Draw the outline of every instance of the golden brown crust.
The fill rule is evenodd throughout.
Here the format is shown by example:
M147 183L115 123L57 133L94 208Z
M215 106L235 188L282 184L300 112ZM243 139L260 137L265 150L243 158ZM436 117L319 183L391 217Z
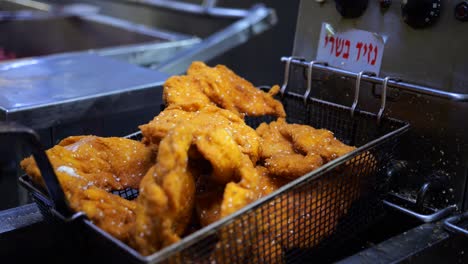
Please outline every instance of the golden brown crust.
M140 142L128 139L115 137L107 138L92 136L72 136L63 140L57 145L46 151L47 155L57 174L62 173L67 173L73 176L82 178L96 186L104 189L108 191L113 190L122 190L128 188L132 188L137 189L141 180L144 175L154 162L154 155L152 151ZM30 157L23 160L21 163L22 168L37 182L42 184L42 178L33 158Z
M139 142L122 138L102 138L94 136L75 136L64 139L57 145L45 152L51 162L71 208L76 211L82 211L98 226L120 240L127 242L130 236L130 231L135 219L134 211L136 207L136 203L107 192L111 190L122 190L128 188L138 188L141 179L148 169L154 162L154 155L151 150ZM33 158L29 157L21 161L21 166L36 183L43 185L41 174Z
M279 119L269 124L263 123L256 130L261 138L260 159L263 164L271 175L294 179L314 170L326 163L355 149L342 143L334 137L332 132L324 129L316 129L310 126L295 124L289 124L283 119Z
M163 95L167 106L172 106L177 105L187 111L195 111L208 105L215 106L228 110L239 116L247 115L252 116L272 115L285 118L286 114L281 103L272 97L279 91L279 86L274 86L268 94L256 88L249 82L237 75L232 71L222 64L215 67L209 67L202 62L193 62L189 68L186 76L175 76L168 79L165 84Z
M246 125L240 118L228 111L215 107L207 107L193 113L189 122L177 121L159 143L157 162L144 178L140 187L140 195L138 199L137 220L132 245L144 254L149 254L165 246L178 241L188 224L190 218L188 214L194 204L195 194L194 174L189 165L191 145L196 148L197 153L192 155L198 159L202 158L211 165L211 180L220 185L226 185L221 204L205 204L201 206L201 222L206 223L214 221L218 216L223 217L236 211L254 200L255 196L253 189L258 187L258 178L252 160L256 160L258 156L258 138L254 130ZM144 134L148 138L153 138L152 134ZM219 214L213 211L219 209ZM157 128L157 124L151 124Z
M140 194L137 200L136 220L132 238L131 245L143 254L147 255L152 253L167 245L177 242L187 226L188 225L194 204L195 186L194 178L188 169L188 151L192 143L193 126L188 125L175 127L160 143L158 151L157 163L150 169L141 182L140 190Z

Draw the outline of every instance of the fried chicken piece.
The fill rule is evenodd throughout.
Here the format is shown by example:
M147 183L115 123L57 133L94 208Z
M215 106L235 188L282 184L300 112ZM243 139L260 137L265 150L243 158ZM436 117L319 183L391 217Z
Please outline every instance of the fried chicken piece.
M278 195L275 199L263 205L261 209L238 225L240 231L232 233L227 231L220 236L231 246L235 246L230 241L240 241L241 246L235 251L237 256L229 256L229 259L235 259L239 262L252 263L284 263L284 250L301 248L305 249L314 247L327 237L334 233L341 217L346 214L352 203L358 197L356 192L349 193L347 189L341 187L346 186L355 189L358 177L350 175L343 175L347 180L340 180L340 177L332 177L333 180L322 180L319 185L307 185L307 188L298 188L293 192ZM291 180L269 174L267 169L261 166L257 166L257 170L260 177L260 183L263 191L261 197L268 195L291 181ZM223 254L220 249L213 253L213 260L223 262ZM255 226L254 230L243 232L250 226ZM225 248L229 253L234 251ZM245 255L247 247L249 254Z
M239 210L257 199L262 194L259 194L259 188L255 187L250 189L242 185L249 180L245 180L238 183L234 182L231 182L224 186L219 187L219 185L211 190L197 193L196 203L196 212L201 226L206 226L219 220ZM255 174L250 176L256 177Z
M206 130L213 129L217 127L223 127L229 134L240 148L242 153L249 156L253 163L257 161L259 154L259 138L255 130L245 124L244 120L230 111L219 108L215 106L206 106L194 112L189 112L182 110L177 107L169 107L163 111L151 121L147 124L143 125L139 127L144 137L143 141L147 144L157 149L158 144L166 135L170 130L180 123L191 123L195 125L198 130Z
M116 238L125 242L129 239L130 231L135 219L134 211L136 207L136 203L107 192L111 190L122 190L128 188L137 188L142 177L153 163L154 156L150 149L141 143L136 141L120 138L102 138L94 136L75 136L64 139L57 145L46 151L48 157L54 169L60 184L66 196L68 203L72 210L84 212L95 224ZM28 157L21 162L21 168L37 183L45 187L42 177L33 157Z
M122 190L130 187L137 188L141 179L153 162L153 155L149 148L139 142L127 139L117 138L103 138L92 136L77 136L64 139L57 145L45 152L51 162L71 208L75 211L83 211L96 225L122 241L127 241L129 237L129 230L134 221L135 216L133 212L136 206L134 202L126 200L118 196L105 192L112 190ZM32 177L35 182L44 185L40 172L33 158L29 157L22 161L21 165L28 175Z
M268 204L268 209L262 210L263 214L257 217L257 228L259 232L252 240L252 254L249 258L249 263L283 263L283 249L302 248L312 248L334 232L339 220L347 212L353 200L357 199L356 192L350 193L346 190L341 188L346 180L349 184L344 185L353 188L358 188L357 175L345 175L350 172L338 169L336 173L344 173L339 177L330 177L334 180L321 179L321 185L313 188L302 188L286 196L275 198L276 202ZM338 157L355 149L336 140L330 131L322 129L318 130L306 125L288 124L283 118L269 124L262 124L256 129L261 138L261 144L260 159L265 167L257 166L260 177L260 185L264 190L262 194L264 196L276 190L290 181L305 174ZM302 234L306 226L308 231L307 235ZM345 181L341 177L346 177Z
M249 259L249 263L283 263L284 253L285 249L311 248L317 245L325 238L333 234L340 218L346 212L347 208L340 206L339 197L333 185L326 185L321 188L302 188L291 194L285 195L272 201L262 210L257 218L257 228L259 232L253 239L251 251L253 253Z
M157 162L149 171L142 181L138 198L137 217L133 246L143 254L149 254L161 248L178 241L189 221L195 195L194 176L188 167L190 146L194 145L202 157L211 164L212 172L212 180L222 185L228 183L224 193L224 197L220 207L220 217L224 217L251 202L254 198L254 192L248 189L257 186L255 170L249 156L242 152L241 147L230 129L232 122L213 122L218 111L200 111L188 122L180 122L172 129L168 133L159 144ZM238 191L236 193L229 191L234 188Z
M269 124L264 123L259 126L256 131L262 139L261 142L261 159L271 175L294 179L304 175L309 172L314 170L326 163L355 149L342 143L334 137L332 132L324 129L316 129L310 126L295 124L289 124L283 119L279 119Z
M210 207L214 211L219 210L219 213L214 214L207 211L205 213L210 216L208 221L201 220L201 222L211 222L216 220L215 215L221 218L231 214L255 200L260 190L258 185L259 177L255 170L254 165L258 158L259 146L259 140L258 136L253 129L246 125L243 120L235 116L229 111L214 107L202 109L190 122L198 127L195 143L200 153L206 160L210 162L212 169L210 179L219 185L225 185L221 204L211 203ZM221 201L218 197L213 201Z
M310 153L317 153L324 161L326 163L352 151L356 148L355 147L349 146L336 139L331 131L324 129L316 129L310 126L304 125L283 123L280 127L281 134L293 142L294 148L301 152L309 154Z
M163 99L167 107L168 106L178 106L183 110L189 112L193 112L198 110L206 106L215 106L216 104L210 100L210 98L204 93L202 89L206 84L203 80L199 79L194 76L183 75L181 76L173 76L168 79L164 84L163 89Z
M195 143L202 156L210 162L212 169L210 178L205 179L206 182L212 181L210 185L214 188L198 196L198 201L203 202L198 206L199 218L201 225L207 225L231 214L257 199L260 190L258 184L259 178L249 157L242 152L231 136L227 133L225 129L218 129L212 130L210 129L195 138Z
M192 143L194 127L190 125L178 126L171 130L165 138L161 141L158 151L157 162L148 172L144 177L140 186L140 193L137 199L136 220L135 227L132 238L131 245L143 254L148 255L167 245L177 242L184 231L189 221L193 206L195 190L195 179L188 169L188 152Z
M73 176L78 175L99 188L102 188L108 191L113 190L122 190L128 188L132 188L137 189L140 181L143 176L154 163L154 155L150 149L140 142L128 139L115 137L105 138L93 136L72 136L63 140L57 145L46 151L46 153L56 173L67 173ZM43 184L40 172L33 158L29 157L22 161L21 165L28 175L32 177L34 181Z
M269 232L275 229L276 225L270 226L267 220L269 216L265 215L263 219L258 211L255 216L246 217L243 221L242 225L239 224L239 231L232 232L227 229L222 229L220 233L220 241L217 245L211 257L212 262L223 262L226 258L236 263L275 263L267 260L272 260L281 259L282 249L282 245L279 240L275 241L270 239ZM270 175L265 167L258 166L255 168L258 179L257 187L253 190L253 201L268 195L292 180L284 178ZM235 202L244 200L238 198L239 194L244 194L243 198L247 189L236 186L226 187L224 194L223 201L221 202L217 193L210 193L210 198L207 202L216 213L222 202L225 206L227 201L232 201L233 210L229 213L239 210L247 204L240 205ZM255 226L255 233L248 227ZM274 215L274 212L268 210L269 215ZM231 251L234 255L225 255ZM213 212L207 209L208 215ZM263 207L268 209L268 206ZM238 243L231 243L235 241ZM238 247L233 249L232 247ZM251 219L258 218L255 220Z
M292 180L278 176L277 176L270 174L266 168L262 166L257 166L256 169L259 176L259 186L261 191L259 193L259 197L257 198L261 198L268 195L283 186L290 182Z
M246 166L241 173L243 174L242 179L239 183L233 182L228 183L225 187L223 197L223 201L221 205L221 218L223 218L235 212L236 212L257 199L259 190L258 183L258 177L256 172L254 168Z
M202 175L202 176L198 178L197 186L196 201L196 216L199 222L202 227L206 226L220 219L221 211L221 206L223 199L224 187L226 186L217 184L206 175Z
M147 124L142 125L138 126L142 133L143 137L142 142L147 145L150 146L157 152L158 146L160 142L168 133L172 129L180 122L187 122L193 118L196 114L195 112L191 112L180 109L176 107L168 107L163 111L158 114L154 119Z
M289 139L281 133L280 127L287 125L281 118L277 121L269 124L263 123L256 130L261 138L261 153L260 155L264 165L268 170L269 174L278 177L284 177L292 179L302 176L311 171L323 165L323 161L320 155L313 152L305 152L299 151Z
M231 193L240 189L240 193L245 195L247 191L243 188L232 186L225 192L225 186L220 185L215 183L206 177L200 177L199 181L201 186L197 192L196 205L197 209L197 213L201 226L206 226L222 218L221 209L224 200L224 208L223 215L227 216L237 210L242 208L243 206L238 206L229 211L225 210L231 205L227 204L229 200L239 202L235 195ZM256 174L250 174L253 176L258 177L258 182L257 187L251 188L254 192L250 194L252 197L249 202L244 198L240 199L243 201L244 206L277 190L282 186L290 182L290 180L285 178L269 175L267 169L261 166L256 166Z
M186 76L175 76L168 79L164 85L163 97L167 106L171 106L176 105L187 111L195 111L207 105L214 105L231 111L239 116L247 115L252 116L272 115L282 117L286 116L284 109L281 103L272 97L279 92L279 86L274 86L268 94L254 87L251 83L240 77L223 65L218 65L212 68L207 66L202 62L193 62L189 68Z
M80 211L84 212L89 219L96 225L114 237L126 243L128 243L135 220L135 216L136 202L124 199L117 195L112 194L91 184L82 178L78 178L65 173L58 173L57 176L61 185L64 190L70 208L77 212Z

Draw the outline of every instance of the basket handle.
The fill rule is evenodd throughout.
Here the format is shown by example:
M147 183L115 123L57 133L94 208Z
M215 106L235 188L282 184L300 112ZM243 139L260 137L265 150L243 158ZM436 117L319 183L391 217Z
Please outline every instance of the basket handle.
M9 135L18 137L22 141L31 146L32 154L41 173L48 191L49 195L53 202L57 211L66 216L73 214L66 201L64 193L60 185L57 177L40 141L37 133L33 130L17 123L9 122L0 122L0 136L5 136Z

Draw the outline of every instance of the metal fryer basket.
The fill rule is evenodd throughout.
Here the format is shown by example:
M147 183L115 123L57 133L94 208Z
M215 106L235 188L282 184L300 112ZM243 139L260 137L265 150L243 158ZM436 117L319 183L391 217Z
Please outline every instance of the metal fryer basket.
M325 128L334 132L336 137L347 144L358 146L356 150L328 163L320 168L292 182L273 193L240 210L234 214L184 237L180 242L165 248L149 256L143 256L131 248L107 234L81 215L75 215L71 222L78 222L78 230L88 230L87 244L93 242L100 243L93 248L107 248L99 252L108 256L124 256L136 263L262 263L303 262L308 255L330 257L326 254L343 245L347 239L359 233L379 215L383 206L382 201L387 192L387 179L386 169L395 152L401 134L408 130L409 124L385 117L377 126L376 115L364 112L358 112L351 118L347 107L311 98L304 104L302 95L286 92L282 100L290 123L308 124L318 128ZM46 218L57 220L59 213L51 209L52 204L43 193L31 183L27 177L23 176L20 181L31 193ZM271 118L247 118L247 124L255 127L262 122L274 120ZM126 191L119 194L127 198L134 198L138 193ZM132 134L130 138L138 138L138 134Z

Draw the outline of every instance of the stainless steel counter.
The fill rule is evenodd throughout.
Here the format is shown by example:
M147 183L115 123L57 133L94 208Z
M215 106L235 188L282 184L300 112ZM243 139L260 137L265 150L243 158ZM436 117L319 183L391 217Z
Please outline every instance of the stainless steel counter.
M112 59L95 55L60 55L43 58L19 60L8 63L0 64L0 120L15 121L34 128L38 129L51 127L77 118L102 116L131 110L135 110L154 105L158 106L161 102L161 92L150 94L155 90L160 90L159 86L167 79L166 75ZM149 97L141 96L144 94Z

